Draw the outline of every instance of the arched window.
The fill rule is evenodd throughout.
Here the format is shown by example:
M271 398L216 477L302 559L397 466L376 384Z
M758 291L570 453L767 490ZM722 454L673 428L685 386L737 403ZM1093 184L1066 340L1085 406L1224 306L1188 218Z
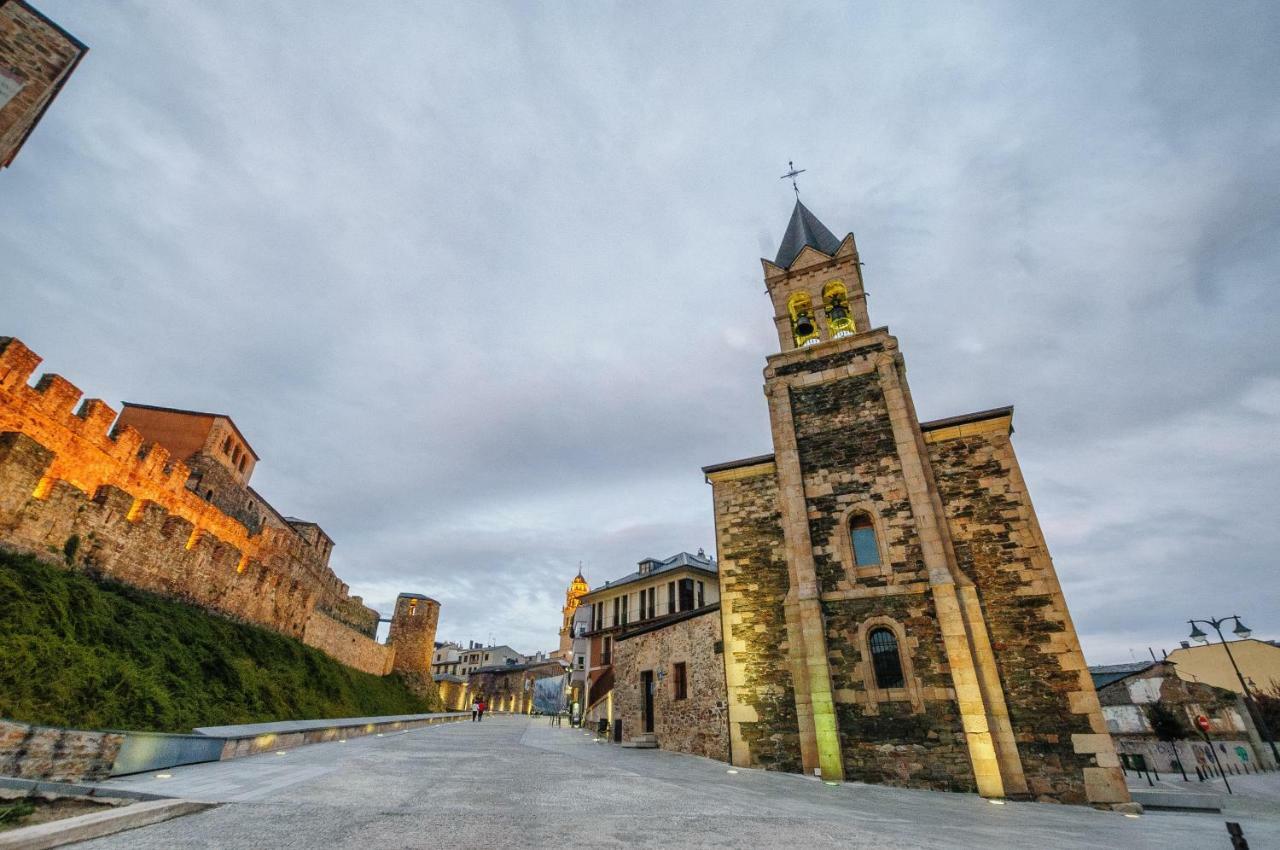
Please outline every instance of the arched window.
M247 455L243 455L238 464L239 471L244 472L247 464Z
M860 513L854 515L850 520L850 534L855 565L860 566L880 565L881 561L875 530L869 516Z
M799 292L792 295L788 302L788 311L790 316L794 340L797 347L801 347L820 341L818 329L813 317L813 312L809 295L803 292Z
M828 320L828 326L833 339L852 335L856 330L850 310L847 291L842 281L832 281L825 286L823 292L824 310Z
M901 688L905 685L897 638L889 628L879 627L870 632L868 639L876 685L879 689Z
M224 454L230 456L232 453L232 440L230 436L227 436L224 441L222 448Z

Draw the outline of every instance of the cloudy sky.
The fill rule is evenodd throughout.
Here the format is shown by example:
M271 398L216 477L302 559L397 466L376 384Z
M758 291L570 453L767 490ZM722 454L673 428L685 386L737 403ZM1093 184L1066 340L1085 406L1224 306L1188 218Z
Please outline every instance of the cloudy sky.
M263 458L253 484L283 511L319 521L337 541L334 569L384 613L399 591L425 592L443 601L440 638L508 641L523 652L554 647L564 587L582 561L593 585L631 570L640 558L714 547L710 492L699 466L771 450L760 369L777 346L757 258L774 254L793 201L781 174L795 160L805 202L836 233L857 232L875 321L900 337L921 420L1016 403L1016 444L1090 663L1118 662L1177 645L1189 617L1239 613L1264 637L1280 633L1276 567L1280 473L1280 62L1280 8L1272 4L802 4L123 2L39 0L40 8L91 46L91 52L13 166L0 176L0 334L17 335L90 396L229 412Z

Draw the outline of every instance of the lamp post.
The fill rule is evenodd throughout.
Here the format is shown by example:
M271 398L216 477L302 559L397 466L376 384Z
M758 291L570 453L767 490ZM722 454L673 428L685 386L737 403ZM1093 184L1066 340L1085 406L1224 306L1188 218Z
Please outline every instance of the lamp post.
M1247 705L1251 707L1256 725L1269 745L1276 761L1280 763L1280 752L1267 726L1260 707L1257 703L1236 662L1220 626L1233 619L1236 627L1231 631L1240 639L1248 638L1252 631L1242 623L1237 615L1230 616L1218 619L1194 619L1187 621L1193 626L1189 637L1202 644L1208 644L1208 635L1200 629L1198 624L1207 624L1215 630L1226 652L1243 690Z

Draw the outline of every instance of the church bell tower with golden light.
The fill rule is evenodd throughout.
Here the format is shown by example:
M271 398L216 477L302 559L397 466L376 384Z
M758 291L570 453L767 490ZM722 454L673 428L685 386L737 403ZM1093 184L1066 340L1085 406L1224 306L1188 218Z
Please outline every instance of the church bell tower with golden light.
M1013 408L1004 407L923 423L918 420L897 339L870 321L859 253L852 233L838 239L797 197L776 258L761 260L781 351L768 356L764 376L774 452L704 468L714 501L732 759L734 764L819 774L829 782L850 779L1026 799L1099 804L1128 804L1129 796L1065 600L1011 443Z
M566 590L566 599L562 612L563 618L562 627L559 633L560 641L558 657L567 662L571 662L573 653L572 646L573 642L572 623L573 617L579 606L581 597L590 590L580 570Z

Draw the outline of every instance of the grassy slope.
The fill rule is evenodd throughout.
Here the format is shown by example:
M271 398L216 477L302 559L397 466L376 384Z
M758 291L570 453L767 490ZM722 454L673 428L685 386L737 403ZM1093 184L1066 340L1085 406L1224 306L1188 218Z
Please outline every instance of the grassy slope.
M395 676L379 677L349 669L317 650L273 632L209 614L199 609L118 584L100 583L84 575L46 565L31 558L0 552L0 717L33 723L80 728L185 731L197 726L293 719L416 713L431 709Z

